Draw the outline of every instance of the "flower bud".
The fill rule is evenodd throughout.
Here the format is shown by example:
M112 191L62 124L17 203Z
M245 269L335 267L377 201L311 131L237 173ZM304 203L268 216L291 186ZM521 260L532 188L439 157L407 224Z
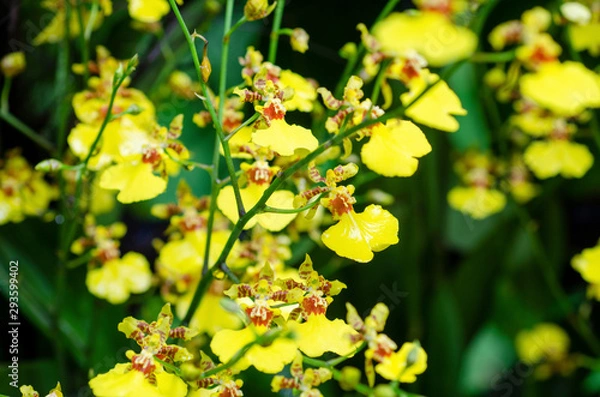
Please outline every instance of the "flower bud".
M7 77L13 77L21 73L26 68L26 63L25 56L23 52L14 52L6 55L1 59L0 64L1 73Z
M244 8L244 15L248 21L253 21L258 20L264 18L270 14L274 9L276 5L276 2L270 5L268 4L268 0L248 0Z
M48 159L38 163L35 167L36 171L47 172L55 172L60 170L64 167L63 163L55 159Z
M379 205L386 206L393 204L394 200L393 195L379 189L372 189L367 192L367 197L368 201Z
M388 385L378 385L374 390L374 397L394 397L397 395L396 394L392 387Z
M290 40L291 46L293 50L301 53L305 53L309 47L308 43L309 41L309 36L305 30L301 28L295 28L292 33Z
M349 391L354 390L355 386L360 382L361 372L358 368L350 366L345 366L341 371L341 377L339 381L340 387L345 391Z

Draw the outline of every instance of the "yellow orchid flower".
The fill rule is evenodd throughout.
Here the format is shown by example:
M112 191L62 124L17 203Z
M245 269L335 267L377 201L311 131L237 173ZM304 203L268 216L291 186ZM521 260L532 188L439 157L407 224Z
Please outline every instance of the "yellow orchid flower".
M86 285L91 293L96 296L106 300L113 304L119 304L125 302L129 297L131 293L142 293L148 290L151 286L152 274L149 264L144 256L135 252L129 252L122 257L110 260L99 267L88 271L86 279Z
M245 170L248 184L245 188L240 189L240 194L245 209L251 209L259 200L265 191L269 186L274 174L274 168L270 167L267 162L257 161L253 165L243 164L242 167ZM253 227L257 224L261 225L264 229L271 231L280 231L293 221L297 214L261 213L249 220L243 229L249 229ZM220 191L217 200L218 207L225 216L234 223L238 222L239 216L232 186L227 186ZM285 190L278 190L273 193L266 203L268 206L281 209L293 209L294 195L291 191Z
M579 272L584 280L589 283L597 285L600 284L600 243L594 247L585 249L579 254L573 257L571 264L574 269Z
M477 36L469 29L455 25L445 16L437 12L426 11L417 13L392 13L373 27L372 34L377 40L383 52L387 55L394 57L405 54L408 50L415 50L426 59L431 66L440 67L468 57L475 51L477 44Z
M498 190L480 186L476 186L462 187L458 186L451 189L448 194L448 201L451 207L476 219L483 219L500 211L506 206L506 198L504 194Z
M600 77L578 62L567 61L563 63L554 62L542 65L537 72L524 75L521 79L520 88L523 96L532 100L541 106L550 110L559 116L577 116L586 109L600 107Z
M354 187L350 185L346 187L336 187L330 192L329 196L321 201L322 205L329 209L337 223L324 231L321 238L323 243L339 255L363 263L371 261L374 256L373 252L379 252L399 242L398 236L399 226L398 220L390 213L378 205L370 205L361 213L356 213L353 208L355 201L352 195Z
M537 325L532 330L524 330L519 333L516 338L516 347L519 358L525 363L529 365L534 365L539 363L544 360L554 361L563 360L567 355L569 348L570 342L568 334L560 327L554 324L548 323L542 323Z
M51 201L55 200L58 196L58 191L56 187L49 184L45 181L42 173L35 170L30 166L25 158L21 156L20 151L16 150L12 150L6 153L5 161L0 161L0 226L9 222L16 223L23 221L26 216L42 216L47 210Z
M382 362L376 365L375 370L383 377L389 380L396 381L403 383L411 383L415 382L417 376L425 371L427 367L427 355L423 348L417 343L412 343L408 342L403 344L399 351L392 354L384 358Z
M326 299L313 292L302 299L301 304L306 321L300 323L294 320L289 320L287 324L293 332L295 336L294 340L300 350L309 357L318 357L322 355L326 352L333 352L341 356L351 355L355 350L358 345L352 342L353 338L359 334L352 327L340 319L330 320L325 315L328 304Z
M95 396L100 397L131 396L137 395L151 397L185 397L187 394L187 386L184 381L175 375L168 373L163 370L157 370L154 372L155 378L155 382L151 382L142 372L131 368L131 364L126 364L122 363L117 365L107 373L99 375L92 379L89 384Z
M401 95L401 102L406 106L410 103L412 103L406 110L406 115L416 122L426 126L449 132L454 132L458 130L459 124L454 116L466 115L467 111L463 108L460 100L445 81L439 81L439 76L424 70L419 77L412 78L408 84L410 91ZM414 99L423 93L427 89L429 90L412 104ZM432 84L436 85L428 89Z
M164 178L154 174L152 163L147 163L140 159L139 161L134 161L127 163L121 163L109 167L101 174L100 185L103 189L116 190L120 190L116 198L123 203L131 203L150 199L157 196L165 191L167 183Z
M600 53L600 22L597 21L582 25L574 24L569 27L569 34L573 48L577 51L582 51L587 50L591 56L597 57Z
M243 358L236 363L234 367L241 371L246 369L252 365L258 370L265 373L274 374L282 371L284 367L292 361L296 355L297 349L296 343L292 339L282 338L276 338L270 345L266 346L255 344L247 351ZM219 358L223 362L227 362L241 349L246 345L254 341L259 336L263 334L268 330L266 327L250 325L241 330L222 330L216 333L213 338L210 345L212 350Z
M159 22L163 17L169 13L170 7L167 0L128 0L128 10L132 19L145 23L152 23ZM176 1L181 5L184 2L181 0Z
M564 139L549 139L542 141L537 141L530 144L525 151L524 156L524 161L538 179L546 179L560 174L566 178L582 178L591 167L594 160L592 155L587 146Z
M257 145L268 148L282 156L291 156L297 152L311 152L318 147L318 140L315 138L310 130L294 124L290 125L284 120L273 119L269 128L255 130L252 136L252 142Z
M313 103L317 98L317 92L314 86L310 82L300 75L288 70L282 70L279 77L279 82L283 87L283 89L289 88L293 89L293 96L289 99L283 102L286 110L291 111L298 110L304 112L311 112L313 109Z
M398 176L405 177L413 175L416 171L418 166L418 158L423 156L431 151L431 147L422 131L415 125L412 122L393 119L388 121L385 125L380 123L370 130L370 139L363 147L361 151L361 157L364 164L369 168L379 174L390 177Z

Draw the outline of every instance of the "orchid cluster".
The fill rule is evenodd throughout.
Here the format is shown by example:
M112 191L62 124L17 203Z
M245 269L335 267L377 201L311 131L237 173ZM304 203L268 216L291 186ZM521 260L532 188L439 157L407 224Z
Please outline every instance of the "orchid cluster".
M70 106L75 122L56 147L16 122L12 123L52 155L33 169L17 150L9 151L0 164L0 224L22 222L27 215L57 220L55 206L61 214L60 252L61 272L86 264L85 286L95 299L117 305L151 296L161 302L155 322L127 316L116 328L139 346L126 352L127 359L103 374L90 370L89 387L95 396L243 397L247 370L269 375L271 391L289 390L303 397L322 397L325 384L336 382L341 389L369 396L410 395L402 388L417 381L427 368L427 346L416 339L399 344L383 332L391 310L380 301L364 319L352 304L346 303L347 319L333 318L331 308L348 287L343 281L327 279L326 262L310 259L311 247L319 246L338 263L370 263L387 248L401 243L402 218L388 193L368 191L367 182L376 178L409 178L417 173L423 158L439 148L432 144L439 131L460 135L461 117L468 113L448 79L466 60L490 57L495 64L483 78L499 103L511 104L511 114L499 129L498 151L470 148L453 163L460 182L446 194L450 207L479 220L504 210L510 196L521 206L538 196L541 186L532 178L582 178L594 164L590 148L574 139L584 139L584 129L597 123L592 109L600 107L600 76L576 60L560 60L563 48L550 33L554 23L569 29L569 51L597 56L598 1L564 3L558 16L539 6L524 13L521 19L502 23L491 31L488 42L495 53L478 53L478 37L472 23L484 2L472 0L415 0L416 9L392 13L396 1L391 0L373 25L357 24L357 43L346 43L339 53L349 64L336 87L329 87L276 63L280 36L289 36L292 50L304 54L309 48L309 35L301 28L281 28L285 1L246 0L240 20L233 23L233 0L226 3L218 89L211 90L213 59L209 59L208 39L186 25L178 0L128 0L126 9L134 28L159 38L169 33L162 25L167 18L177 22L186 40L196 74L192 76L174 65L161 78L161 90L196 107L191 117L178 114L163 123L152 95L137 88L135 73L143 59L118 60L105 46L97 45L95 59L88 59L89 38L119 6L108 0L48 0L41 3L54 17L34 39L35 45L59 43L82 37L82 62L72 65L72 73L81 77L84 87L73 94ZM534 367L540 378L573 372L581 357L568 354L569 336L556 325L543 323L517 336L516 349L522 361ZM110 216L117 207L156 199L177 182L176 202L152 201L151 216L164 222L166 230L151 242L156 258L153 262L140 252L122 252L121 242L128 228ZM273 15L274 20L268 55L249 45L238 59L241 70L234 86L227 86L229 44L239 27ZM573 257L572 265L589 285L588 296L600 300L599 246ZM26 68L23 52L2 58L2 72L8 83ZM215 135L211 160L200 159L190 143L200 132ZM198 195L191 181L201 173L208 174L211 189ZM222 2L208 0L202 6L210 17L218 14ZM355 363L362 353L365 368L337 367L346 361ZM1 117L12 121L3 93ZM38 396L31 386L22 386L22 396ZM63 396L60 383L47 396Z

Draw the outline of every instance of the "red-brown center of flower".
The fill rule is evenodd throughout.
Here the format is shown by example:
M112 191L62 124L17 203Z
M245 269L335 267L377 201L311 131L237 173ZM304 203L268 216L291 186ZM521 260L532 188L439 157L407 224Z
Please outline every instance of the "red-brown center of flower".
M246 175L248 179L248 181L254 184L260 185L265 184L269 184L274 174L272 170L265 164L256 164L246 171Z
M252 323L256 326L260 326L269 327L272 319L274 315L272 310L265 305L258 305L246 308L245 311L249 318Z
M328 305L325 299L316 295L311 295L305 298L304 298L302 302L302 306L303 310L306 315L320 315L325 314Z
M339 217L345 213L349 213L353 211L353 202L352 197L348 194L344 194L340 193L335 195L334 197L329 200L328 207L334 216Z
M276 101L272 101L265 106L263 110L263 116L268 120L283 120L286 113L286 109L280 102Z
M143 374L147 376L154 371L155 367L152 357L146 357L141 354L132 356L132 369L142 372Z
M161 160L161 156L156 148L146 148L143 150L142 161L145 163L153 164L153 165L157 163Z

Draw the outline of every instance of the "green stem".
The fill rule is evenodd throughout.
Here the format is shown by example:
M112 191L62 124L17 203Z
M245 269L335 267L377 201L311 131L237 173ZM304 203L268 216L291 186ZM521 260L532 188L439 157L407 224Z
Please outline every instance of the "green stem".
M65 4L66 21L65 19L65 36L62 41L60 48L59 56L56 75L56 98L59 103L58 110L58 129L56 138L57 152L57 157L62 158L66 143L66 132L70 113L71 105L70 101L68 97L69 89L68 79L70 71L70 28L71 6L68 0ZM62 198L65 195L61 194Z
M168 151L165 147L164 152L170 159L184 167L189 170L190 170L197 167L210 173L212 173L214 167L211 165L201 163L190 160L186 160L180 159L177 158L172 156L169 151Z
M195 46L194 42L176 3L175 0L169 0L169 3L174 13L188 44L191 53L197 76L202 88L204 99L204 104L210 114L217 133L218 139L223 149L225 160L236 200L237 205L240 216L244 213L243 205L239 191L239 187L235 175L235 170L230 152L229 146L224 142L225 136L222 126L222 121L218 116L215 108L210 98L210 93L206 84L202 76L202 71L197 50ZM229 24L226 22L225 33L230 29L231 17L229 17ZM228 44L226 49L224 44L223 52L228 52ZM218 167L218 162L213 164L216 170ZM220 67L227 68L226 63ZM223 97L220 102L223 103Z
M277 52L281 24L284 10L285 6L285 0L278 0L275 11L274 16L272 28L270 36L270 41L268 57L268 62L275 64Z
M470 61L476 63L503 63L512 61L516 56L516 52L514 50L496 53L486 53L482 52L476 53L471 56Z
M353 73L358 62L362 57L365 50L364 44L360 42L356 52L348 61L342 73L342 76L337 85L335 91L335 97L338 98L341 96L346 83L350 77ZM400 0L389 0L374 22L373 25L385 18L389 13L391 13Z
M240 126L236 128L224 138L226 142L230 140L235 134L245 127L249 125L259 118L260 114L259 113L255 113L255 114L245 121Z
M96 0L94 3L93 1L91 12L85 28L84 37L86 44L86 49L87 47L88 42L89 43L94 26L99 10L99 4Z
M386 76L386 71L389 64L391 60L386 60L381 63L379 73L375 81L371 97L372 105L376 107L382 84Z
M47 151L53 156L56 154L56 150L52 143L42 136L38 134L10 113L6 112L0 111L0 119L5 121L17 130L30 139L38 145Z
M200 379L204 379L228 369L235 365L239 360L243 358L246 353L255 345L267 345L273 342L277 337L281 336L283 329L277 329L275 330L270 330L263 334L259 336L253 341L247 344L235 353L228 362L215 367L201 374Z
M230 36L241 26L245 23L247 22L247 20L245 16L242 16L234 25L227 30L224 36L224 42L225 40L229 41Z
M321 194L314 197L309 203L302 207L291 209L274 208L267 205L266 204L264 208L261 212L273 213L284 214L294 214L303 212L310 209L319 204L319 199L324 193Z
M339 382L343 379L342 372L338 370L332 365L325 361L304 356L302 356L304 363L317 368L326 368L332 372L333 378ZM373 389L366 385L361 383L357 383L354 387L354 390L363 395L368 396L372 395Z
M81 50L82 59L82 63L84 67L84 75L83 73L84 81L86 85L89 78L89 52L85 35L85 31L86 27L83 20L83 5L81 0L78 0L76 7L77 18L79 29L79 38Z
M3 113L8 113L9 111L9 98L10 90L12 83L12 77L5 77L5 79L0 98L0 112Z

